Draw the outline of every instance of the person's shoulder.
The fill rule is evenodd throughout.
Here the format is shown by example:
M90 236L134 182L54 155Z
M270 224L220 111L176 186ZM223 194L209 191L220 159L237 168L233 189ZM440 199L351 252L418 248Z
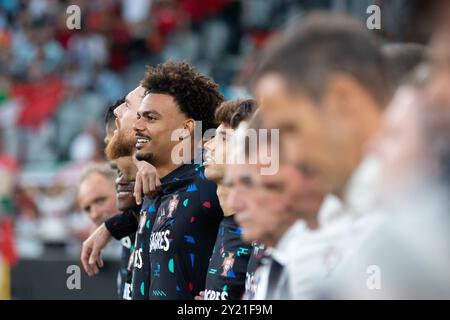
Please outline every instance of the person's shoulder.
M139 212L149 211L154 204L155 204L156 196L155 198L151 198L147 196L146 195L143 199L142 205L141 206Z
M217 212L221 219L223 218L223 212L220 205L219 199L217 195L217 184L214 182L207 179L204 174L204 167L198 167L197 175L194 182L198 190L199 199L203 209L208 212L212 211Z
M197 187L198 185L198 191L205 194L214 194L217 198L217 184L214 182L206 178L204 172L204 167L200 166L196 166L194 170L195 174L193 181L193 182Z

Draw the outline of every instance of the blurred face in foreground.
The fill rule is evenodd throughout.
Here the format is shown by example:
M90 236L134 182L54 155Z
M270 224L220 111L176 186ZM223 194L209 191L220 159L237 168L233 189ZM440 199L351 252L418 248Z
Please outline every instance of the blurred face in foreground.
M426 89L427 98L433 103L437 105L447 105L450 109L450 25L448 30L444 30L437 34L432 40L430 54L431 52L430 65L430 78L427 84Z
M399 191L406 189L414 183L427 166L426 161L426 156L424 148L424 139L420 131L418 117L418 109L422 100L418 91L411 87L404 86L399 89L395 95L386 112L383 129L379 137L374 141L373 148L374 153L381 161L383 170L382 179L382 185L379 189L383 196L390 196L397 195Z
M284 234L299 217L292 210L292 195L296 193L293 188L295 183L298 179L299 172L292 166L281 166L277 175L260 175L259 170L262 166L245 164L247 165L234 165L230 166L230 170L227 169L227 185L231 187L231 191L228 200L228 204L236 213L236 220L243 229L242 237L245 242L251 242L256 240L264 242L270 246L275 246Z
M80 186L79 189L78 197L80 208L88 214L90 218L96 226L100 226L105 221L112 216L115 215L119 212L116 203L116 190L114 184L114 182L98 173L93 173L83 181Z
M274 73L268 73L258 80L254 89L264 120L269 127L280 129L281 146L283 150L281 158L308 173L317 171L325 184L338 196L342 196L349 178L360 163L364 155L364 145L371 136L379 129L381 121L381 109L374 101L366 90L350 77L338 74L330 78L319 105L299 90L290 90L282 77Z

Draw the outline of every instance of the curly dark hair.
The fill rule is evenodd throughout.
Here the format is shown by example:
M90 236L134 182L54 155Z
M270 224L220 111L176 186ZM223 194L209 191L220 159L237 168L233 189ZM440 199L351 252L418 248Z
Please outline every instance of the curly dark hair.
M206 76L198 72L186 61L177 62L169 61L153 67L148 67L147 71L141 84L146 90L146 93L165 94L172 96L180 108L183 113L197 121L202 121L202 134L207 130L216 127L215 116L215 112L217 108L224 100L224 96L220 93L218 84Z

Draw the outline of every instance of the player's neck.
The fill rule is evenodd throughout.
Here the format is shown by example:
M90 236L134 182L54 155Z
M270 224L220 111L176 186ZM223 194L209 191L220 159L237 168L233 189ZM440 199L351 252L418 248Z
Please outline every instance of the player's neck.
M178 168L182 166L182 164L175 164L171 161L165 164L157 165L155 165L155 167L157 172L160 177L163 178Z
M140 211L141 207L139 206L140 207L135 207L131 208L132 213L135 215L139 215L140 213Z
M305 221L308 228L308 229L312 230L316 230L319 228L319 224L318 215L317 213L312 213L314 214L306 215L304 218Z
M272 237L266 241L265 242L268 246L272 247L276 247L279 243L281 240L293 226L297 220L297 218L292 218L281 226L279 227L277 232L272 235Z
M218 184L217 191L217 193L222 210L223 210L224 216L230 216L234 214L234 213L227 205L227 201L229 193L229 188L228 188L221 184Z

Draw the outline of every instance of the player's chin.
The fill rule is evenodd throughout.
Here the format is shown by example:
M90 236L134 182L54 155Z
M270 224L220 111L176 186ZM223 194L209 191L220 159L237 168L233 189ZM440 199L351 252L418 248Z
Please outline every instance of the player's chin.
M136 201L134 197L132 196L128 196L124 198L122 198L117 202L117 206L120 212L124 212L133 208L134 207L136 207Z
M256 233L250 228L248 228L242 227L242 230L241 239L245 242L249 244L250 244L254 241L257 241L261 239L258 239L257 233Z
M149 161L152 157L152 153L148 151L147 151L143 148L139 148L141 149L137 149L136 155L136 159L139 161Z
M219 170L218 171L215 165L207 165L209 166L205 166L205 170L204 172L207 179L214 182L217 182L222 180L223 176Z
M255 225L250 219L242 214L237 213L235 216L235 219L238 224L241 228L242 232L241 236L243 241L247 242L251 242L255 240L255 235L258 234L254 232L256 231Z
M97 228L101 226L106 220L107 219L97 219L93 221L93 223L95 226L95 228Z

